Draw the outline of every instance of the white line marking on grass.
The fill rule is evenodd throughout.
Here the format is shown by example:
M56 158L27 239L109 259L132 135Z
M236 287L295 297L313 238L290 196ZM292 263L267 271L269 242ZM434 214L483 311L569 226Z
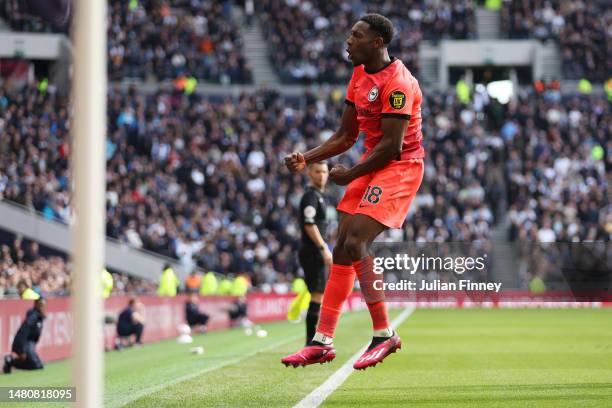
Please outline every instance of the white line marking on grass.
M234 364L263 352L269 351L285 344L296 340L303 337L303 334L298 334L283 339L268 346L234 358L226 360L216 365L212 365L207 367L173 379L162 384L142 389L129 395L125 400L115 401L109 405L113 407L115 406L122 407L136 400L181 382L189 380L203 374ZM356 316L352 312L349 316Z
M352 366L365 350L368 347L369 342L356 353L347 361L322 384L314 390L298 403L293 408L315 408L324 402L326 398L334 392L348 377L354 370ZM414 307L410 307L403 310L391 323L392 327L395 329L400 325L411 315L414 310Z
M207 367L173 379L162 384L140 390L140 391L130 394L128 398L122 401L117 402L115 406L123 406L145 396L156 392L181 382L189 380L198 376L239 362L245 359L276 348L285 344L303 337L303 334L300 334L285 338L268 346L234 358L226 360L216 365L212 365Z

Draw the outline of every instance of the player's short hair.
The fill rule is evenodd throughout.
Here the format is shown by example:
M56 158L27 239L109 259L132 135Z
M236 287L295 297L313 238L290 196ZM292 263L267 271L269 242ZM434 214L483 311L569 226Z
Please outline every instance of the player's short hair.
M361 17L360 20L365 22L369 24L371 30L382 37L385 45L388 45L392 40L394 36L395 30L393 24L389 19L382 15L375 13L369 13Z
M308 167L310 168L311 167L314 165L328 165L328 161L326 160L320 160L322 161L314 162L309 163Z

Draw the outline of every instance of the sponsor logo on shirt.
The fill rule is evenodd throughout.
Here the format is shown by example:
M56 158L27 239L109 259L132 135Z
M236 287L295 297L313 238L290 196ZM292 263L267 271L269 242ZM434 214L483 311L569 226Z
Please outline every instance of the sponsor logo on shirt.
M392 92L389 96L389 103L391 107L398 110L403 108L405 106L406 102L406 95L401 91L397 90Z

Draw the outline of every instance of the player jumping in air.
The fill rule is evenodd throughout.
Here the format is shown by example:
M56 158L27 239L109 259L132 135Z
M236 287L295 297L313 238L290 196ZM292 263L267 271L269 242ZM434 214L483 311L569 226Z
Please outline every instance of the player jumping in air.
M371 344L354 365L355 370L375 365L401 347L400 339L389 324L383 291L373 290L374 275L369 247L376 237L387 228L401 228L411 203L422 181L424 150L421 143L421 107L422 95L417 81L401 61L389 56L387 48L393 37L394 28L390 20L378 14L366 14L352 28L347 43L348 56L355 68L347 89L346 104L339 130L323 144L303 154L296 151L285 158L285 164L293 172L301 171L309 164L339 155L353 146L362 131L365 135L365 151L358 164L349 169L341 165L333 166L329 178L338 185L348 185L344 196L337 207L340 217L337 243L333 250L333 262L324 292L317 330L311 342L297 353L282 358L282 364L297 366L328 362L336 358L333 343L334 331L344 303L351 292L357 275L372 319L374 332Z

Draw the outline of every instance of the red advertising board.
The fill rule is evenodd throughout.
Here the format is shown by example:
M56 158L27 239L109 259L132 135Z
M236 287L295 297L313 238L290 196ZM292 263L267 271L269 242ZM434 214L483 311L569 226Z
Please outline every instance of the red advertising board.
M70 355L73 334L72 319L72 312L70 306L70 298L51 298L47 300L46 315L41 338L38 344L37 349L43 361L51 361L65 358ZM185 296L171 297L143 296L138 299L144 304L146 321L143 342L151 342L176 337L178 332L177 326L185 322ZM12 340L24 319L27 310L33 306L33 301L15 300L0 300L0 353L4 354L10 351ZM232 297L215 296L200 298L200 308L210 315L209 330L220 330L230 326L227 311L233 301ZM125 296L115 296L106 300L104 313L116 317L127 304L129 297ZM109 347L114 343L115 331L115 325L104 325L104 344Z

